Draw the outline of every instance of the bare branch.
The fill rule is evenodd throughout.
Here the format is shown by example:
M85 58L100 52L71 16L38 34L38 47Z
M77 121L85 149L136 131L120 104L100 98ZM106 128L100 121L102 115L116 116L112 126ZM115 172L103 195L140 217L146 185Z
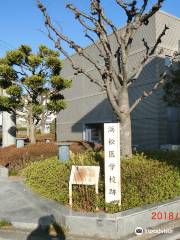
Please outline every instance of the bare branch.
M94 66L98 71L101 76L103 73L100 66L98 66L96 62L88 55L90 54L85 54L85 53L82 47L81 47L73 41L66 36L60 32L54 27L48 14L45 7L42 4L40 0L37 0L38 4L38 5L44 16L46 20L45 24L48 31L48 36L55 44L56 48L58 48L67 58L71 63L72 66L75 71L76 69L76 74L82 73L87 76L90 80L91 81L95 83L102 88L104 88L104 86L98 81L92 78L93 77L89 74L83 69L75 64L71 57L69 55L63 48L61 45L61 40L66 42L69 46L75 50L78 55L82 56L92 64L94 65ZM50 32L51 29L56 35L58 39L59 40L55 41Z
M90 31L95 32L96 32L96 28L91 27L88 25L87 25L85 21L84 22L80 16L78 18L76 15L76 17L79 21L83 27L86 27L84 28Z
M167 30L169 30L169 27L165 24L164 28L162 32L159 36L153 48L150 53L150 57L153 53L154 55L154 53L158 46L162 41L162 37L165 36Z
M82 70L82 72L90 81L91 82L95 83L97 85L103 90L105 90L105 85L104 85L99 81L95 79L93 78L95 77L93 77L88 73L86 71Z
M93 17L81 11L74 6L72 5L74 4L66 4L66 7L72 11L73 11L77 19L81 16L90 21L95 24L96 26L97 22L96 18Z
M118 32L117 28L116 27L112 22L110 19L108 19L104 12L104 11L101 5L101 1L100 0L98 1L93 1L97 3L95 4L94 2L94 4L96 7L96 11L100 13L99 14L107 25L111 28L113 32L115 37L118 44L119 45L121 45L121 39L119 37L117 32Z
M93 82L97 85L102 89L104 89L104 85L100 83L100 81L93 79L93 77L87 73L84 69L76 64L75 63L72 58L73 57L70 57L68 53L63 49L60 43L60 39L59 41L56 41L53 39L51 35L48 35L51 40L53 40L53 42L55 42L55 45L58 50L59 48L59 51L65 55L70 62L72 67L76 72L75 71L75 75L82 73L92 82Z
M107 51L105 52L111 51L110 45L108 37L108 34L105 28L105 27L102 22L102 18L101 13L99 10L99 6L96 0L92 0L91 5L93 9L94 13L98 15L98 19L95 18L90 15L87 14L81 11L75 7L71 4L67 4L66 6L75 14L75 18L77 18L81 24L85 27L86 30L88 30L92 31L97 34L97 35L100 39L105 51ZM83 17L91 22L95 27L96 28L92 28L87 25L80 17Z
M140 63L136 69L138 69L129 77L127 85L128 87L132 85L131 84L135 82L139 76L142 71L144 67L145 66L141 64Z
M96 27L95 27L97 23L97 20L94 18L86 14L75 7L71 4L67 4L66 7L72 11L75 15L75 17L81 24L81 25L85 27L86 30L87 28L87 30L95 32L96 31ZM86 19L87 20L89 20L92 24L93 22L93 27L88 25L82 18L82 17Z
M100 66L98 66L96 62L87 54L85 54L84 50L78 45L73 41L68 38L68 37L64 35L55 28L51 22L51 20L48 14L47 13L46 9L42 4L40 0L37 0L38 4L38 5L44 16L46 20L45 25L46 23L46 28L48 28L49 34L48 34L50 38L50 33L49 29L50 29L55 33L59 40L58 39L58 43L56 42L56 46L58 44L59 50L60 48L62 53L62 48L60 42L60 40L63 40L81 56L82 56L92 64L94 65L94 66L98 71L101 76L103 73ZM98 20L79 11L71 5L68 5L68 6L71 10L75 11L76 15L78 12L78 16L80 13L82 16L87 18L92 21L96 24L96 30L99 35L101 43L105 51L109 58L110 58L111 52L110 46L108 42L107 32L106 31L102 23L101 17L98 14L99 18ZM77 71L77 73L84 73L84 70L81 68L77 68L70 57L68 57L68 58L73 66ZM92 81L92 77L90 75L89 77ZM69 54L64 55L67 57L68 55ZM94 80L94 82L97 82L97 80ZM88 75L87 72L86 75Z
M123 8L126 13L128 12L128 5L122 0L116 0L116 1L119 6Z
M177 62L175 63L180 63L180 51L175 51L172 57L172 61Z
M165 0L157 0L157 1L152 7L149 11L149 12L144 14L144 16L143 14L140 20L142 24L143 23L146 25L148 25L149 21L149 18L154 15L158 10L159 12L160 7L161 8L164 1ZM144 10L144 6L141 11L143 10L142 14L143 13L145 9ZM145 3L144 5L146 8L147 4L147 3Z
M128 3L126 3L122 0L116 0L117 4L125 11L128 18L127 22L130 23L136 15L137 13L137 9L136 7L137 1L134 1L134 0L127 4Z
M148 60L150 56L152 56L155 52L157 48L162 41L162 37L166 34L166 31L170 28L165 25L165 26L162 32L157 39L155 44L150 51L150 48L146 40L143 37L143 40L142 40L146 49L145 57L143 59L137 68L137 70L132 75L129 79L128 82L128 86L130 86L139 76L139 75L143 69L146 64L147 64L147 60Z
M108 54L112 54L111 46L109 41L109 37L104 24L102 13L101 1L99 0L91 0L91 5L92 13L93 15L97 15L97 23L96 28L97 34L103 46L106 53Z
M146 49L146 54L144 58L141 63L144 64L145 64L145 63L148 59L148 58L154 54L158 46L162 41L163 36L165 36L166 32L166 31L170 28L166 26L168 25L165 25L163 30L157 39L155 44L152 48L150 52L149 49L150 51L150 46L149 48L147 41L146 43L145 39L143 39L144 45Z
M27 114L23 112L16 110L15 111L16 115L20 116L21 117L26 118Z
M133 39L137 31L143 24L147 25L149 22L149 18L155 14L161 7L164 0L156 0L156 2L147 13L145 13L149 0L143 0L141 6L137 5L137 1L133 0L127 2L122 0L116 0L116 2L125 12L127 16L127 24L122 35L119 35L117 28L106 16L100 0L90 0L91 6L91 12L88 14L80 10L71 4L67 4L67 8L71 10L74 13L75 17L85 29L85 35L93 44L98 51L100 57L104 60L104 64L100 65L96 59L95 59L85 50L68 37L61 32L53 25L49 16L45 8L42 4L40 0L37 0L39 7L45 18L45 22L49 37L55 44L56 48L58 48L61 53L63 53L70 62L75 71L75 75L83 73L91 82L96 84L105 90L114 110L119 116L122 114L128 114L145 98L151 95L156 90L157 90L162 83L162 79L153 86L152 90L148 92L144 91L141 97L137 99L128 111L124 112L120 110L122 106L121 100L123 98L117 94L121 94L122 88L127 90L130 85L137 79L144 66L147 64L149 57L154 54L163 37L169 28L166 25L153 46L149 46L145 38L142 39L145 49L145 55L139 66L129 79L128 74L128 63L129 53ZM69 47L74 49L77 54L93 65L100 75L100 80L97 79L76 63L72 59L62 46L61 41L64 41ZM118 46L115 55L112 50L113 49L107 32L107 28L111 28L116 40ZM92 36L91 33L96 34L99 40L97 43ZM116 59L118 68L113 64L114 56ZM52 31L55 35L56 41L51 35Z
M150 47L149 47L147 42L146 42L144 38L142 39L144 40L142 40L146 49L146 55L150 54L149 53L149 51Z
M95 45L96 47L99 51L101 56L104 58L105 66L108 70L108 71L102 73L99 68L99 72L103 79L110 77L110 79L114 81L115 85L119 84L117 81L117 75L116 71L114 71L112 63L112 58L113 60L111 48L109 41L107 32L105 27L104 22L109 25L115 30L115 28L105 16L101 5L100 0L92 0L91 3L92 14L97 16L97 19L94 17L88 15L80 11L71 4L68 4L67 7L73 11L76 17L80 22L82 24L80 20L81 16L91 21L95 25L96 29L90 29L83 24L83 26L87 29L85 30L90 30L97 34L99 38L100 42L103 47L104 51L104 53L100 49L97 45L96 43ZM85 36L89 38L94 44L96 42L86 33L86 35ZM116 36L117 42L119 42L120 44L118 37L116 32ZM89 59L89 56L86 56L90 63L92 59ZM116 77L112 76L116 74ZM96 65L96 69L98 69ZM106 76L105 78L103 77Z
M148 91L144 91L142 95L136 100L130 108L129 111L129 113L131 113L141 101L150 96L163 84L166 76L166 73L164 73L159 82L155 83L155 84L152 89L153 90Z
M86 30L85 37L86 37L92 42L99 52L100 53L99 56L104 58L105 56L103 52L100 47L99 47L97 42L87 33L87 32Z
M141 14L141 17L144 12L147 6L149 0L143 0L144 2L139 12L140 16Z

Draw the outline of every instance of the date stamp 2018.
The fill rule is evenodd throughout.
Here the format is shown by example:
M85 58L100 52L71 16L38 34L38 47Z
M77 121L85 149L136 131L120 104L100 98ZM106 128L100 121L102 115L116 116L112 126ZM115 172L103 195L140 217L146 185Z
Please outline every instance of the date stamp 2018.
M172 220L170 221L174 220L178 220L180 217L180 213L178 212L152 212L151 215L151 219L154 220Z

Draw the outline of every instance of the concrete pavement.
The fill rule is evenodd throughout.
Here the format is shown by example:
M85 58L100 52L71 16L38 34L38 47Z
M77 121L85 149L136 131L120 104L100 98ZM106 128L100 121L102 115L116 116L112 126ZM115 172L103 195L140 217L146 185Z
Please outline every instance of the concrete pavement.
M73 211L57 203L57 204L53 201L47 200L38 196L25 187L21 180L15 178L11 178L7 179L0 179L0 220L6 220L12 223L14 227L6 228L0 228L0 240L65 240L90 240L87 238L67 236L66 229L57 224L54 215L71 214ZM58 237L54 237L48 233L47 229L54 224Z
M45 216L49 214L48 209L46 209L43 205L37 204L37 202L35 196L30 194L28 191L19 180L0 180L0 219L7 219L7 220L12 222L27 223L32 224L37 223L40 217Z
M35 233L25 230L24 231L19 229L1 229L0 232L0 240L64 240L64 238L50 236L45 232L40 232L40 231Z
M32 231L27 231L27 230L8 228L10 229L0 229L0 240L101 240L97 238L86 238L82 237L64 236L60 235L58 236L54 236L50 234L47 233L47 231L40 229L36 229ZM145 236L137 237L133 238L129 237L125 238L119 238L115 240L179 240L180 238L180 227L176 227L178 228L174 228L172 233L170 234L159 234L152 237L151 238L151 234L149 234Z
M160 225L153 228L149 228L149 230L157 230L159 231L170 230L168 231L172 233L146 233L146 230L144 230L144 232L145 234L138 236L130 237L130 236L125 238L124 240L180 240L180 219L178 220L170 221L166 223Z
M143 206L142 208L135 208L123 212L112 214L107 214L102 212L98 213L85 213L75 212L54 201L48 200L37 195L30 190L19 180L8 178L10 179L0 179L0 220L4 219L9 221L13 224L14 229L5 230L1 229L0 232L0 240L8 239L9 240L41 240L42 236L44 240L62 240L66 237L67 240L87 240L92 239L96 240L101 239L112 240L127 239L140 239L144 240L156 237L157 240L166 239L163 237L175 237L173 238L168 238L176 240L179 238L180 224L179 220L176 225L173 223L172 227L175 231L170 235L147 234L147 236L143 235L142 238L135 236L134 231L137 226L140 226L144 229L149 228L154 229L155 227L159 228L160 222L164 224L169 221L151 221L151 213L155 211L158 212L180 212L180 197L163 203L152 205ZM46 230L53 225L56 228L59 238L50 236Z
M50 206L55 202L48 201L49 205L48 207L45 199L37 198L37 195L33 194L29 189L27 189L21 181L12 179L8 179L0 179L0 220L6 220L12 223L17 228L25 229L27 231L23 231L15 229L4 229L6 230L1 229L0 234L0 239L5 237L7 238L9 233L10 239L17 240L24 239L31 240L37 239L41 240L40 234L44 237L41 239L50 239L45 229L56 222L54 215L57 211ZM58 226L62 236L63 236L63 231L61 227L56 224ZM67 210L62 207L62 212ZM61 205L57 206L61 209ZM36 236L32 235L32 231ZM27 238L30 234L31 238ZM62 238L57 238L58 239L64 239Z
M154 240L176 240L180 239L180 227L178 228L173 229L173 232L170 234L160 234L152 238L149 239Z
M0 240L98 240L98 238L88 238L80 237L68 236L64 236L60 234L57 236L53 236L53 234L50 234L46 232L48 231L38 229L38 230L36 229L32 231L30 231L19 229L10 228L8 229L1 229L0 232Z

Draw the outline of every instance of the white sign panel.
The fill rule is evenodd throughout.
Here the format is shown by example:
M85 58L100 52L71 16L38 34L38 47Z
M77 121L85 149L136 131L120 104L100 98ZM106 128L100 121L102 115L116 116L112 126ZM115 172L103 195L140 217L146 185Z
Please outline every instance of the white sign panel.
M98 194L98 185L99 179L100 167L98 166L78 166L72 165L71 173L70 177L69 186L69 203L71 207L72 205L72 186L73 184L82 185L95 185L96 194Z
M2 112L0 112L0 126L2 126Z
M105 159L105 199L106 203L117 202L121 205L121 190L120 169L120 124L118 123L105 123L104 126L104 139Z
M71 184L75 184L82 185L80 184L87 185L93 185L97 184L99 180L99 176L100 168L99 166L78 166L72 165L71 173L70 178L70 182Z

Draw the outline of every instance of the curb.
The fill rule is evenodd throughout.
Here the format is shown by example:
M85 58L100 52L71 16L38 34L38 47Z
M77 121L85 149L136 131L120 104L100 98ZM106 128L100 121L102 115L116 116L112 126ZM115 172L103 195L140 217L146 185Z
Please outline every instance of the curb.
M9 220L12 223L14 227L24 229L31 230L38 227L38 220L44 218L46 222L42 222L42 225L51 224L53 219L57 222L68 235L72 236L87 237L91 238L108 239L108 240L115 239L123 239L127 236L135 237L136 236L134 232L137 227L141 227L144 229L153 228L160 225L171 221L167 220L169 219L152 220L152 212L160 213L169 212L179 213L180 217L180 197L167 201L163 203L147 205L145 206L136 208L113 214L99 213L84 213L76 212L52 200L48 200L31 191L30 189L21 182L18 182L18 190L27 196L31 198L32 203L37 206L42 211L42 215L38 217L40 218L26 220L26 216L22 218L16 219L12 215L5 219Z
M38 224L36 223L32 223L18 222L12 221L11 223L14 228L25 230L33 230L38 227Z

